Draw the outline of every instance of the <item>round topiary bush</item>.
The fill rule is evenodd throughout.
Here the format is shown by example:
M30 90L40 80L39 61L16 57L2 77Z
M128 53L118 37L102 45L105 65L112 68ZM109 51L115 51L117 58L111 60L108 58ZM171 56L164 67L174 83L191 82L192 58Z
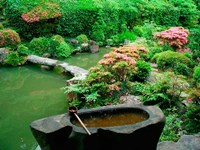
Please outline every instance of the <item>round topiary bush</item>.
M84 34L82 34L76 37L77 41L78 39L79 44L86 43L89 41L87 36Z
M137 69L136 73L133 75L131 80L136 81L142 82L145 81L146 78L150 75L151 71L151 67L150 63L140 60L138 61L137 61L136 65Z
M29 43L29 47L30 51L31 51L35 54L41 56L46 53L49 53L50 51L50 44L49 39L44 37L39 37L41 38L37 38L31 39L33 40Z
M19 44L21 41L19 36L17 32L13 30L9 29L3 29L1 30L0 31L0 47L6 47L8 46L12 48L16 48Z
M12 51L11 53L7 55L7 57L5 61L5 64L13 66L16 66L23 65L26 61L24 57L19 55L20 54L16 51Z
M17 48L17 52L22 55L26 55L30 54L29 48L22 44L23 45L21 45Z
M168 69L172 68L172 69L178 64L176 63L181 63L186 65L188 67L193 67L193 63L191 59L187 57L183 54L178 52L170 51L164 51L166 52L162 52L158 54L157 54L155 59L159 69Z
M73 50L71 46L65 42L61 42L59 46L56 50L56 55L57 53L58 57L65 57L65 58L70 56L72 54Z

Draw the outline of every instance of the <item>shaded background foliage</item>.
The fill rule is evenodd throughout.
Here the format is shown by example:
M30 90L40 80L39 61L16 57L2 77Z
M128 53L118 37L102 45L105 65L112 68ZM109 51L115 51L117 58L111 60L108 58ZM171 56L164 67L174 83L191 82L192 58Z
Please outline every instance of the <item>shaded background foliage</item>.
M59 34L63 36L68 36L73 37L77 36L81 34L85 34L95 40L99 40L103 42L106 39L111 38L111 36L124 32L125 29L131 30L134 26L138 25L142 25L145 21L154 22L159 25L170 26L184 26L193 27L198 24L199 17L199 13L197 5L198 1L170 0L171 1L157 0L153 0L149 1L143 0L126 0L122 1L118 0L106 0L102 1L94 0L61 0L63 1L55 0L48 1L50 2L59 4L62 13L62 17L54 19L48 19L37 22L31 23L27 23L22 20L21 15L24 13L30 12L35 6L43 5L48 0L35 0L34 2L26 0L6 0L5 7L5 13L8 20L7 25L12 26L21 35L26 38L32 39L34 37L44 36L47 33L54 33Z

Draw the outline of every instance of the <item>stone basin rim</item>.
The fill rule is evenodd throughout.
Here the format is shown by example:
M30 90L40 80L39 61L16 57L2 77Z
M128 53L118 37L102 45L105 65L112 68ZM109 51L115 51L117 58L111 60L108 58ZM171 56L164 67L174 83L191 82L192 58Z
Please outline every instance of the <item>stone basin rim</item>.
M93 134L98 133L99 130L108 130L113 132L125 134L129 134L135 131L140 128L146 127L150 125L158 123L160 120L161 117L163 122L165 121L165 118L162 112L159 107L153 106L145 106L141 104L134 104L130 105L124 104L117 104L119 105L105 106L95 108L87 109L80 109L77 114L80 115L84 114L88 114L100 111L106 111L111 109L115 110L120 109L126 109L124 108L131 109L136 109L141 110L148 114L148 118L145 120L144 121L133 124L119 126L105 127L88 127L89 131ZM68 115L69 119L69 126L71 126L74 132L77 132L83 134L87 134L83 128L75 125L70 121L71 117L72 116Z

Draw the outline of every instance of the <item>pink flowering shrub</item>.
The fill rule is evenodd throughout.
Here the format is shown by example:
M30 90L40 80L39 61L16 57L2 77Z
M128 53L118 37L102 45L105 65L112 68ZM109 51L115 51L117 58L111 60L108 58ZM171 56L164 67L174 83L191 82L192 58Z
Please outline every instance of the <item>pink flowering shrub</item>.
M98 66L94 67L92 67L89 71L87 76L86 79L81 82L78 90L77 90L77 86L75 84L76 89L72 84L72 89L71 87L67 87L69 93L73 91L78 92L84 96L86 100L84 104L85 105L90 107L91 105L92 107L112 104L118 101L120 96L129 94L128 93L130 88L130 79L137 69L136 64L136 60L140 58L139 54L144 51L146 54L146 50L144 47L132 45L133 46L125 46L117 48L115 48L109 53L104 55L103 59L98 62Z
M13 30L9 29L3 29L1 30L0 31L0 47L5 47L9 46L13 48L16 48L19 44L21 41L19 36L18 33Z
M185 29L182 27L171 27L170 29L160 32L154 34L154 36L158 38L160 46L161 45L163 45L167 43L168 44L173 47L179 52L185 52L189 50L190 49L186 47L187 43L188 43L188 39L187 38L189 34L189 31Z
M35 7L30 11L26 13L23 13L21 16L24 21L28 23L38 22L42 20L45 20L55 18L62 16L62 15L59 5L54 3L46 2L45 4L41 6L37 6Z

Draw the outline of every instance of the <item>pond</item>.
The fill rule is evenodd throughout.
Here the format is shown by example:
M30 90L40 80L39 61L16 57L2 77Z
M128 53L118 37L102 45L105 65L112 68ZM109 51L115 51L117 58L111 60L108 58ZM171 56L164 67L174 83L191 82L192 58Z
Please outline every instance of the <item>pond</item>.
M52 71L42 70L35 66L28 65L30 66L16 67L0 67L0 130L0 150L33 150L37 147L37 143L32 134L29 127L30 123L35 120L54 115L65 113L67 109L67 103L63 91L60 89L65 86L65 80L70 79L71 76L62 75ZM84 53L73 56L65 60L67 62L72 65L76 65L85 69L89 69L91 67L96 65L98 61L102 58L104 54L109 52L109 49L101 49L99 53L92 54Z
M64 60L65 61L69 63L71 65L78 66L87 70L92 67L96 65L97 65L98 61L103 58L103 55L110 52L112 50L109 48L100 48L99 52L97 53L82 53L74 55L73 55L70 57Z

